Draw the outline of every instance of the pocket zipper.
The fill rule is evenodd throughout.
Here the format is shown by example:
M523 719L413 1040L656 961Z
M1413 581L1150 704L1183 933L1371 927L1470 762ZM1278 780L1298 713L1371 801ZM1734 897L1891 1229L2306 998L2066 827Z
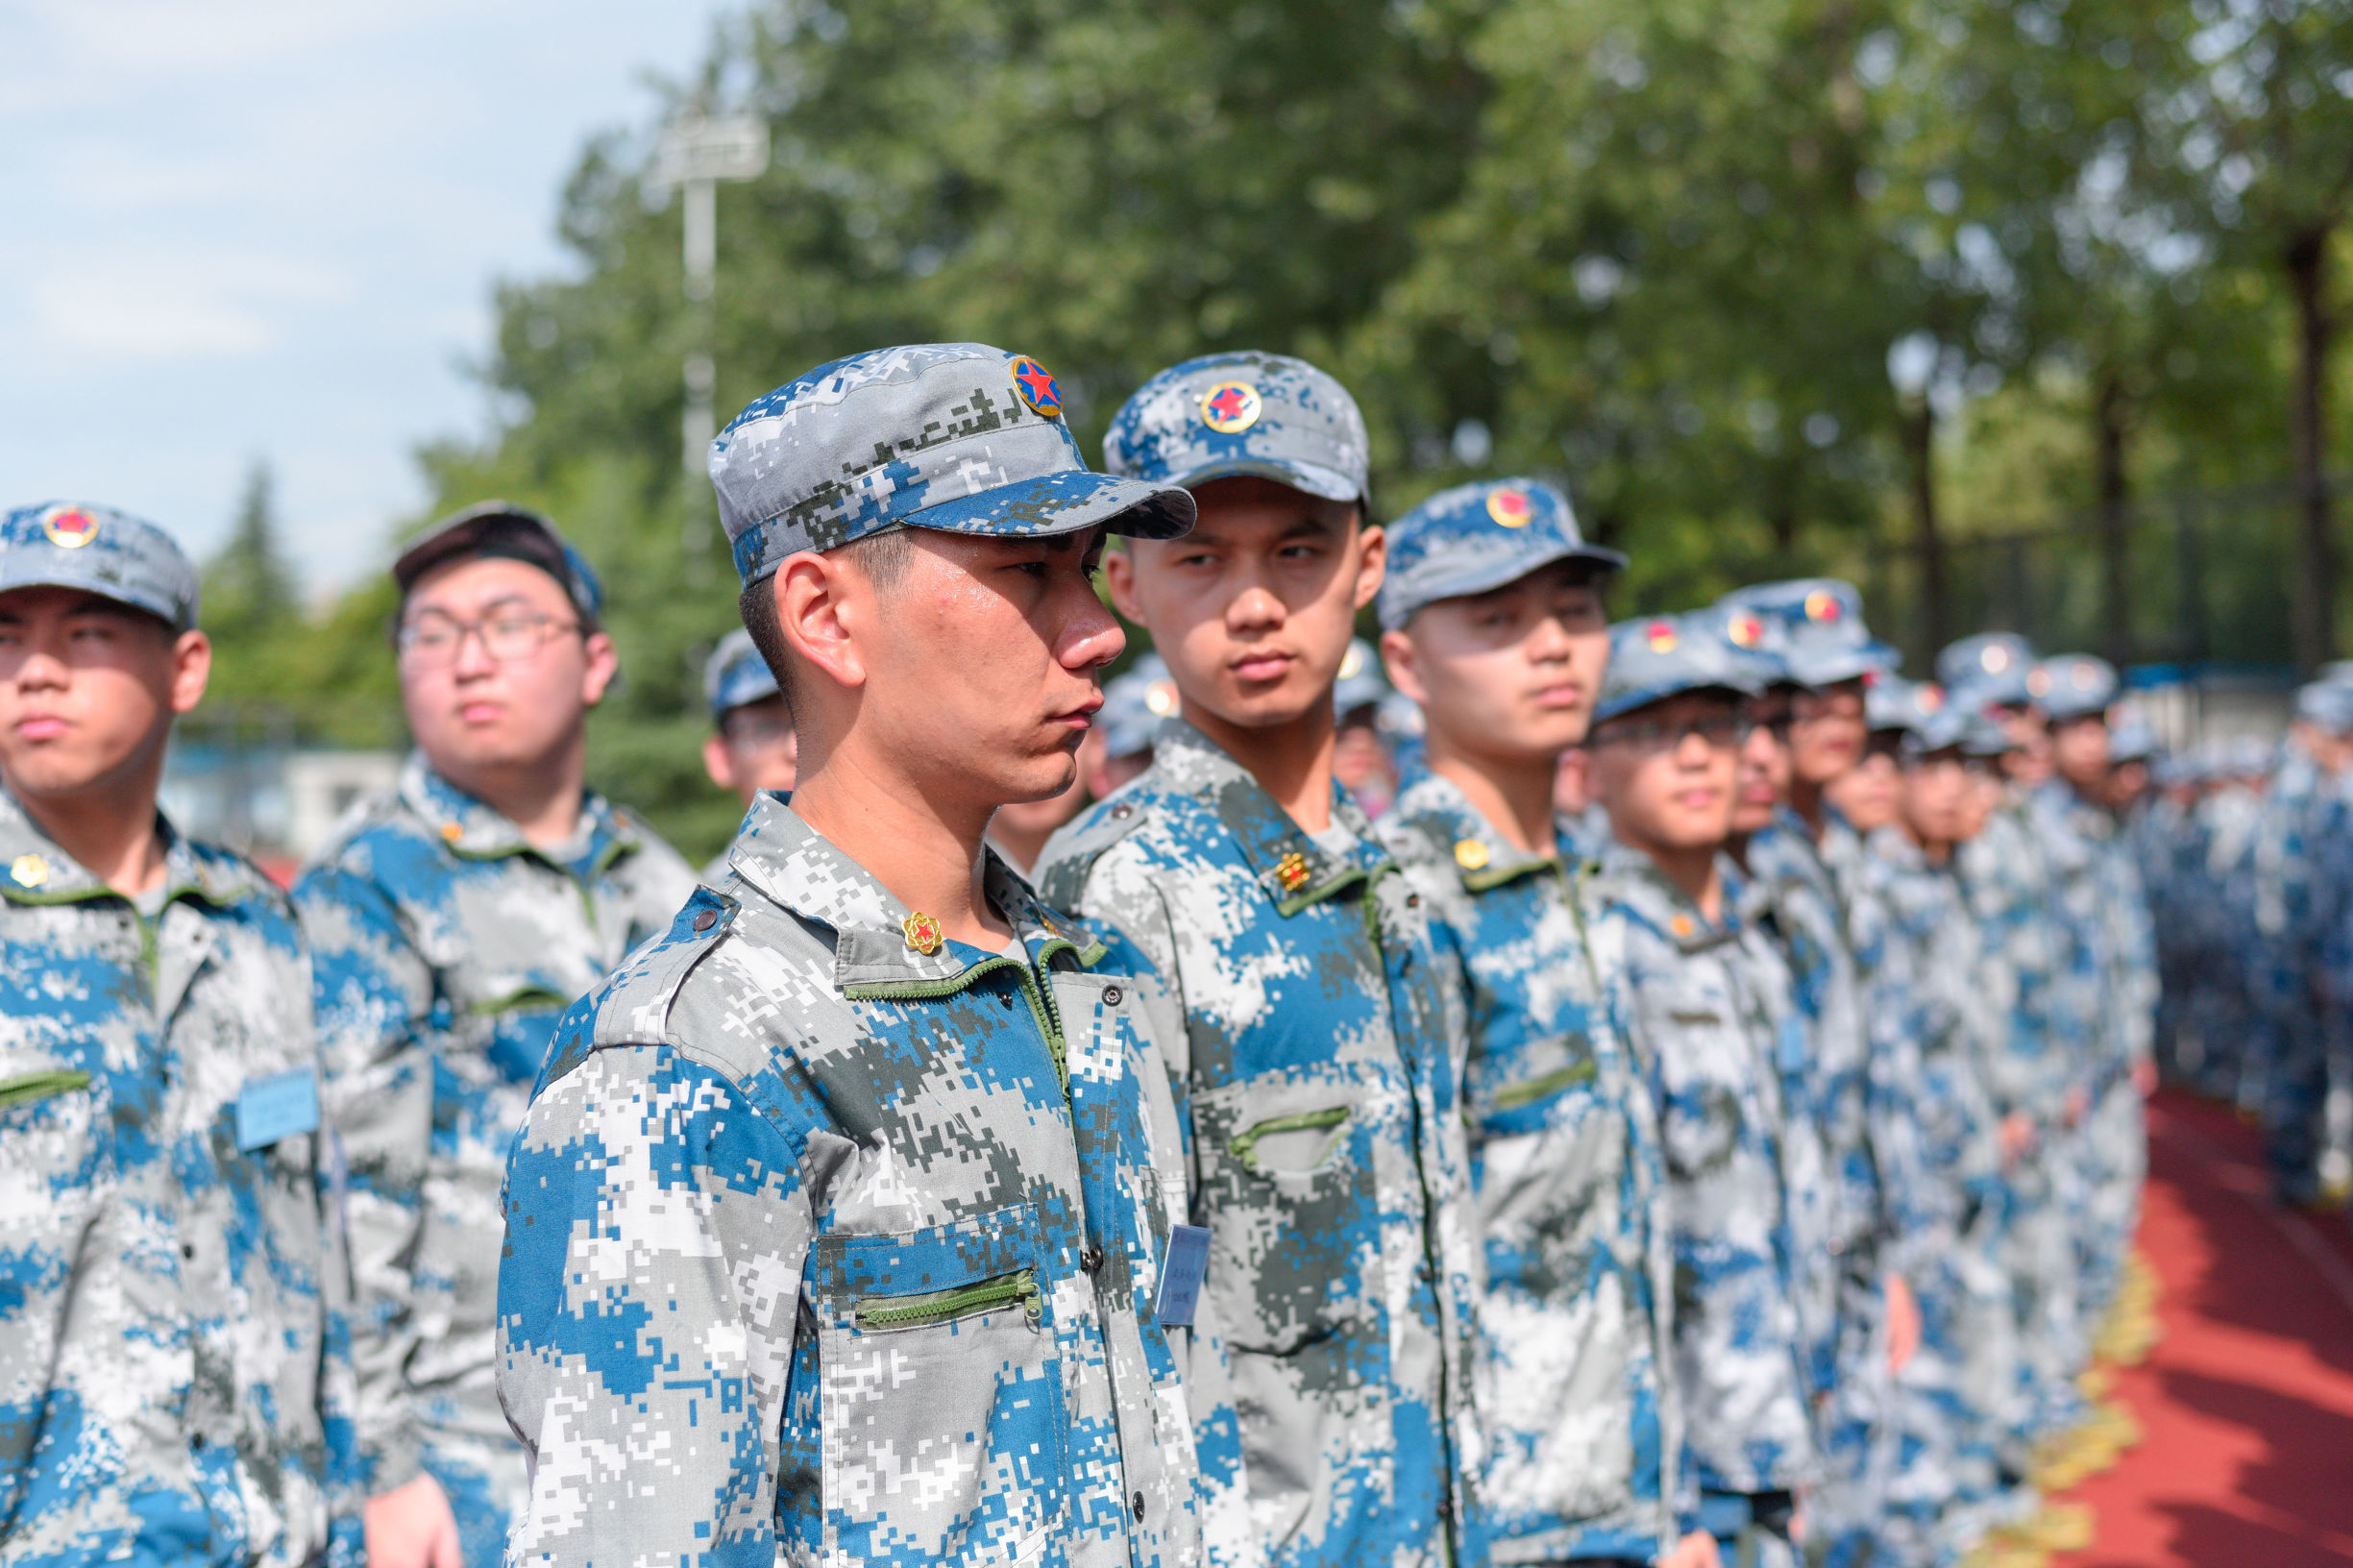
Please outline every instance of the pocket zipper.
M0 1081L0 1109L24 1104L86 1088L93 1078L86 1070L52 1069L20 1076Z
M946 1290L919 1295L880 1298L886 1305L858 1301L853 1313L856 1326L862 1331L883 1331L932 1326L986 1312L1018 1302L1033 1326L1042 1319L1042 1298L1032 1269L1023 1270Z
M1560 1090L1594 1079L1597 1074L1597 1064L1589 1059L1532 1079L1506 1087L1495 1093L1492 1104L1496 1111L1509 1111L1533 1103Z
M1258 1123L1233 1139L1229 1146L1235 1157L1254 1175L1262 1172L1255 1156L1256 1145L1262 1137L1290 1132L1317 1130L1336 1126L1346 1121L1352 1114L1350 1107L1342 1106L1281 1116Z

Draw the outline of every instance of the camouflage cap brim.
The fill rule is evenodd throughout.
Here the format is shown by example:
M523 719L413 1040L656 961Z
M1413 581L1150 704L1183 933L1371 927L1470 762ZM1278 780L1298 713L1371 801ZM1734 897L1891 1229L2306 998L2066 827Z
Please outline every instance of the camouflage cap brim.
M906 514L902 526L951 532L1045 538L1106 524L1114 534L1147 539L1171 539L1187 533L1194 524L1197 506L1189 491L1178 486L1147 483L1086 470L1071 470L1006 484L969 496L956 498Z
M1802 640L1792 644L1783 656L1790 679L1802 686L1818 689L1894 672L1900 664L1900 652L1888 645L1875 641L1856 645L1806 648Z
M1174 476L1170 481L1189 491L1220 478L1251 476L1280 483L1322 500L1356 502L1367 506L1368 499L1349 477L1320 465L1264 457L1218 459Z
M79 590L159 618L179 632L197 625L200 590L198 572L169 534L156 526L103 505L58 502L15 508L0 515L0 592L39 587Z
M1550 544L1519 554L1488 555L1468 562L1461 570L1426 576L1394 574L1386 581L1377 606L1378 620L1385 630L1401 629L1420 608L1448 600L1473 597L1507 586L1543 568L1562 560L1590 561L1599 571L1621 571L1630 563L1626 553L1594 544ZM1393 595L1385 590L1392 581L1404 590Z
M1763 687L1744 682L1739 674L1718 674L1686 682L1667 681L1630 689L1604 698L1596 706L1592 722L1597 724L1688 693L1720 693L1728 699L1739 700L1758 695Z

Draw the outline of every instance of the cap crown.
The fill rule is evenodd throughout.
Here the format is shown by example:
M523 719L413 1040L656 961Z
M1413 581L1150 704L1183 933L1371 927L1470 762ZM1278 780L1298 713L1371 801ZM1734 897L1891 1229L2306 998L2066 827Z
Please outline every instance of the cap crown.
M2117 697L2120 682L2113 667L2103 660L2089 654L2062 654L2044 660L2029 672L2027 683L2030 698L2053 720L2068 720L2104 712Z
M1746 608L1779 623L1786 637L1783 657L1790 678L1801 684L1819 687L1893 671L1900 660L1894 649L1873 638L1863 618L1861 595L1852 585L1837 579L1812 578L1760 584L1739 589L1719 601L1722 606Z
M1940 650L1935 663L1936 677L1959 699L1977 705L2024 705L2029 699L2027 677L2038 659L2026 639L2012 632L1987 632L1962 639Z
M1720 634L1718 618L1703 610L1686 614L1645 617L1621 622L1611 627L1609 658L1596 708L1596 721L1611 718L1689 690L1722 688L1751 696L1763 688L1754 664Z
M731 709L777 695L779 688L776 679L747 630L740 628L727 632L706 660L703 673L703 690L712 715L716 718Z
M1364 423L1355 401L1336 380L1301 359L1262 353L1234 353L1191 359L1151 377L1117 411L1105 437L1104 465L1111 474L1190 488L1218 478L1250 475L1266 478L1326 500L1365 502L1368 497L1368 447Z
M899 525L1013 537L1057 534L1107 521L1116 531L1173 537L1191 525L1190 500L1090 472L1063 416L1059 386L1036 360L982 344L954 343L895 347L857 355L818 367L748 404L711 444L708 469L742 580L750 584L797 551L824 551Z
M1611 570L1625 566L1625 555L1584 542L1566 496L1540 479L1516 478L1464 484L1434 495L1386 527L1386 569L1379 600L1379 616L1384 628L1401 628L1418 609L1437 600L1479 594L1504 586L1555 560L1581 557Z
M1108 756L1115 758L1133 756L1152 747L1160 721L1178 714L1181 700L1163 658L1155 651L1145 651L1123 673L1104 686L1104 704L1096 720L1103 729Z
M173 538L160 527L112 508L83 502L48 502L12 509L0 519L0 591L37 585L78 589L151 613L183 631L197 625L201 585L196 569Z

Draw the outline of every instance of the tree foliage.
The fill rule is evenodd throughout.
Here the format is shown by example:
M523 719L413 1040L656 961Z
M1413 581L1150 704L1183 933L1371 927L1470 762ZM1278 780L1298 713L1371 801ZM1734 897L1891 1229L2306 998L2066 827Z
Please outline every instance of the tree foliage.
M2312 341L2290 249L2316 233L2321 319L2333 322L2353 154L2353 0L1210 0L1179 8L1119 0L768 0L721 28L702 70L669 90L668 111L757 112L772 124L775 161L758 182L721 188L716 297L704 307L683 298L677 212L642 184L654 124L595 137L562 191L558 225L576 263L557 276L502 283L486 379L512 412L488 436L424 453L439 508L496 494L548 507L604 569L628 680L597 722L594 770L698 849L725 833L734 809L699 779L698 661L733 618L733 582L703 484L678 462L685 358L711 353L721 415L817 362L889 342L972 338L1038 355L1056 371L1084 445L1143 377L1182 356L1235 346L1300 353L1339 372L1367 409L1381 511L1474 475L1535 471L1563 481L1591 530L1632 552L1627 606L1677 605L1761 575L1833 569L1863 580L1890 631L1923 653L1937 616L2022 619L2169 652L2150 596L2185 596L2184 570L2153 555L2146 497L2287 476L2296 409L2321 408L2311 473L2344 447L2329 399L2297 389ZM378 586L339 609L331 655L265 689L342 725L390 689ZM2031 612L1976 545L1986 533L2079 519L2088 549L2057 548ZM2207 558L2218 603L2277 599L2287 557L2269 546ZM2341 374L2324 334L2318 392Z

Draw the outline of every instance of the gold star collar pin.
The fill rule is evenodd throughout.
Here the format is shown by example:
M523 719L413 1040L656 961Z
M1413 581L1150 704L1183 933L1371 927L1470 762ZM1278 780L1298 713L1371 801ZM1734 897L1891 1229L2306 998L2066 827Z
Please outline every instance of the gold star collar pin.
M1296 892L1308 881L1310 872L1306 857L1298 851L1290 851L1282 856L1276 867L1276 876L1285 892Z
M1466 870L1476 871L1488 866L1492 853L1484 842L1472 838L1465 838L1457 842L1454 847L1454 857L1458 867Z
M943 928L935 917L919 911L910 914L902 921L902 930L906 943L915 953L929 957L939 951L944 941Z

